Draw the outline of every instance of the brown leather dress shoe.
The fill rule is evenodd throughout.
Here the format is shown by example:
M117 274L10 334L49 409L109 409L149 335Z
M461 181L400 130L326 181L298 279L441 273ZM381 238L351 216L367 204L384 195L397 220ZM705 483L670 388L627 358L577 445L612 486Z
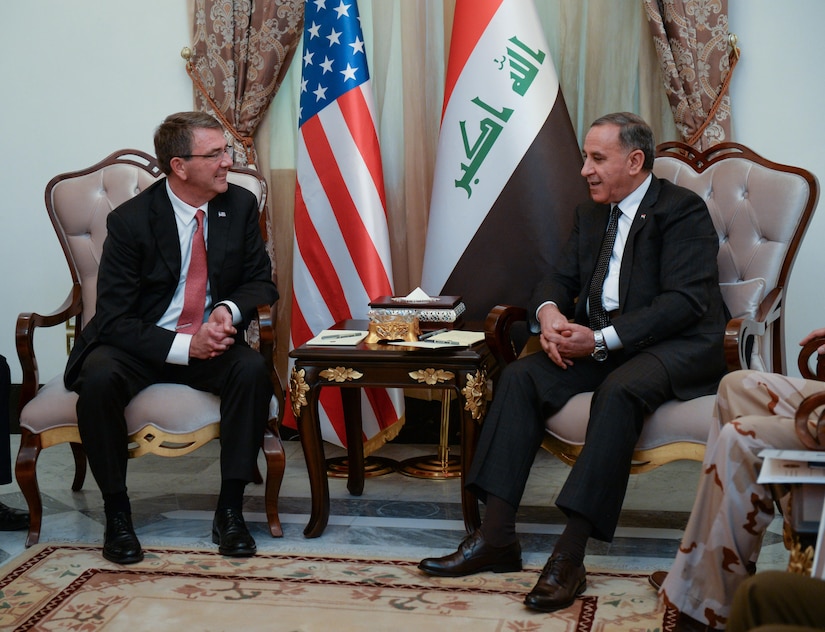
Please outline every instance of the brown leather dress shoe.
M648 582L658 593L667 576L667 571L660 571L653 571L648 577Z
M572 561L562 554L554 554L548 560L544 567L537 583L530 593L525 597L524 603L528 608L544 612L551 612L568 607L574 602L576 597L584 592L586 588L586 571L583 564L575 565Z
M460 577L482 572L493 572L498 573L522 571L521 547L518 541L503 547L494 547L486 543L480 529L477 529L463 540L455 553L439 558L427 558L421 561L418 566L420 570L430 575L445 577Z
M695 619L680 611L675 621L674 632L721 632L721 630L714 628Z

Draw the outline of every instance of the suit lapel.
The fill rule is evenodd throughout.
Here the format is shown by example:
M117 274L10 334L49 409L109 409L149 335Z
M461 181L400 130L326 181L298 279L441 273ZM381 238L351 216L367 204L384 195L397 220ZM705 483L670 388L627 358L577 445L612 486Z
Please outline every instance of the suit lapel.
M607 227L609 219L611 206L608 204L598 204L595 209L593 215L594 221L590 223L589 230L591 234L586 237L586 243L595 245L589 253L590 263L590 276L592 276L598 257Z
M620 305L625 305L629 288L629 278L633 265L635 249L634 244L639 233L647 224L649 215L655 210L654 206L657 201L661 185L658 179L654 176L649 187L642 200L629 230L621 265L619 280Z
M165 179L159 185L155 191L150 208L151 220L151 226L158 249L158 254L167 266L171 274L175 277L179 277L181 268L181 259L180 246L174 212L166 188Z
M208 221L207 258L210 283L213 294L217 289L216 280L225 260L226 252L227 238L233 217L226 203L225 194L221 194L211 200L208 207Z

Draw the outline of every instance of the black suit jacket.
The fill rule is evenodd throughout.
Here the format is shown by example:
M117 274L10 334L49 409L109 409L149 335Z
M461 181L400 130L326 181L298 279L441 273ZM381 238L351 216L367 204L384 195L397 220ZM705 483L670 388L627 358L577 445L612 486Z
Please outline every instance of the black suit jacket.
M181 272L181 253L174 214L163 178L111 212L107 219L107 237L104 243L98 274L96 309L95 315L80 333L69 357L64 377L67 388L71 387L88 352L98 344L114 345L157 367L163 366L176 333L155 325L172 300ZM239 341L258 305L274 303L279 297L271 276L271 265L260 231L257 199L250 191L230 183L228 190L212 199L208 206L208 239L207 262L212 304L228 299L238 305L245 319L238 329Z
M695 192L654 177L631 226L622 259L619 282L619 314L612 318L612 323L623 344L627 358L643 350L653 353L667 369L676 397L688 399L715 392L720 377L725 371L723 340L728 314L719 289L717 261L718 237L704 201ZM536 288L532 298L529 313L532 320L539 305L549 300L555 302L563 313L577 322L587 324L587 294L611 207L591 201L577 206L573 231L553 269Z

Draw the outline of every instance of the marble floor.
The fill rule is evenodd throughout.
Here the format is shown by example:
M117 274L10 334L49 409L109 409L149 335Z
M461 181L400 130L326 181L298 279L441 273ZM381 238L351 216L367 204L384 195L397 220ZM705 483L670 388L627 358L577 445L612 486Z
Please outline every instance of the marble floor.
M279 502L284 538L270 538L263 513L263 486L249 485L244 512L260 551L279 552L377 555L413 559L452 552L464 534L458 479L438 480L414 478L395 472L367 479L362 497L350 496L344 479L330 478L331 512L329 526L319 538L307 539L302 535L309 516L309 486L300 442L286 441L287 467ZM211 522L219 486L218 445L217 441L194 453L175 459L148 456L130 461L128 482L136 531L144 547L171 546L211 548ZM700 463L676 462L645 474L632 476L616 537L612 543L589 542L586 563L591 568L652 570L669 568L692 505ZM103 543L103 502L90 475L82 491L71 492L72 459L67 444L45 450L39 458L38 475L45 508L40 542L68 542ZM564 523L553 502L569 468L542 450L534 465L517 524L526 564L541 567ZM785 568L788 557L781 540L781 521L777 518L766 536L758 568ZM375 455L398 460L434 453L434 446L389 443ZM24 551L24 532L0 532L0 565ZM15 483L0 488L0 501L23 509L26 504ZM343 450L328 445L327 457L343 456ZM12 450L15 455L20 436L12 436Z

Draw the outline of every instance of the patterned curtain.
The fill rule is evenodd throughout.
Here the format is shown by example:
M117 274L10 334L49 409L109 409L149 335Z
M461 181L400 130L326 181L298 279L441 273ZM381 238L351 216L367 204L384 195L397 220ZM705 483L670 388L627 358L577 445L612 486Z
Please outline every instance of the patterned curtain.
M304 0L194 0L194 29L192 49L186 68L195 85L195 97L199 109L215 115L233 136L235 147L235 164L243 166L258 166L258 161L253 136L283 80L302 34L304 15Z
M727 0L643 0L648 22L662 69L664 83L676 125L684 142L702 150L724 141L731 140L731 104L727 90L739 53L734 36L728 33Z

